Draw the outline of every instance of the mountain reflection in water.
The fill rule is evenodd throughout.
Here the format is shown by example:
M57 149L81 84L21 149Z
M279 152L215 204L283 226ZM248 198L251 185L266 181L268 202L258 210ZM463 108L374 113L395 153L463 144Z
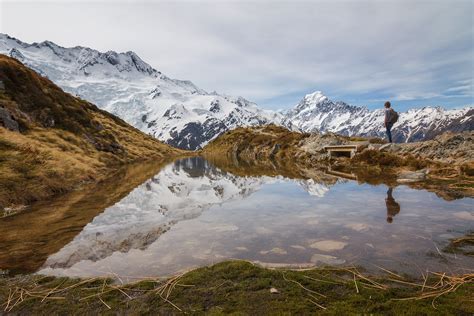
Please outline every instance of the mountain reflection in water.
M454 271L474 267L474 258L441 251L450 239L464 234L473 228L473 221L464 215L472 213L472 199L466 198L448 202L427 191L411 189L407 186L389 187L383 185L373 186L339 178L313 170L307 170L308 177L291 170L280 170L274 166L250 168L231 161L224 163L212 163L202 158L195 157L178 160L164 167L156 174L132 190L123 198L96 215L77 235L59 250L49 256L38 272L44 274L76 276L89 276L115 274L126 280L149 276L162 276L232 258L255 261L267 266L303 266L349 264L363 266L370 270L377 266L417 275L425 269Z

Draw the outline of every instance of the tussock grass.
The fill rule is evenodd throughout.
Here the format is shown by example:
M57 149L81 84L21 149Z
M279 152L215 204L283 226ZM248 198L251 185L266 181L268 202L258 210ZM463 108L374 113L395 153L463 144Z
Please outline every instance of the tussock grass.
M185 153L164 144L132 127L119 118L99 109L94 105L64 92L49 80L40 76L14 59L0 54L0 79L6 88L0 91L0 106L9 113L18 124L20 131L8 130L0 124L0 209L13 204L26 204L72 190L81 184L102 179L120 165L140 160L162 160Z
M474 274L453 276L445 274L433 273L425 274L420 280L410 279L384 269L385 275L376 277L363 273L354 267L340 268L324 267L313 269L296 270L263 268L245 261L230 261L197 269L168 278L148 278L135 283L124 284L121 278L112 274L110 278L75 279L33 276L0 279L0 299L3 311L24 314L100 314L104 313L135 314L170 314L181 313L204 314L261 314L265 315L286 314L378 314L391 315L410 314L414 315L471 314L474 310L474 303L471 299L474 292Z

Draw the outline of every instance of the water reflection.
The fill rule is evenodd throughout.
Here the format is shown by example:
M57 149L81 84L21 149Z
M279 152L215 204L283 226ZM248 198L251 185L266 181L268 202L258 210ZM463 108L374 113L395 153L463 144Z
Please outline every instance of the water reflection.
M386 204L387 212L387 220L388 224L393 222L393 217L397 215L400 211L400 207L399 203L396 202L392 195L393 189L391 186L387 191L387 196L385 200Z
M222 171L202 158L195 157L179 160L163 169L157 174L130 192L128 196L104 211L84 227L83 231L59 252L49 257L44 265L53 268L68 268L81 261L86 260L94 262L105 258L117 252L126 253L133 249L144 250L172 227L181 221L195 219L212 206L244 199L261 189L262 185L284 181L284 177L251 177L241 177ZM329 190L329 184L315 182L313 179L304 180L300 179L296 181L310 196L323 197ZM230 225L215 229L220 231L229 229ZM332 184L339 182L333 179Z
M0 270L7 270L10 274L34 272L42 266L48 256L57 252L72 240L82 231L84 227L106 208L118 202L127 196L130 191L158 172L165 165L170 162L159 161L155 162L135 164L119 170L109 178L97 184L70 193L52 201L38 203L26 211L0 219Z
M224 159L212 162L195 157L180 160L165 166L120 177L109 183L101 190L92 191L71 202L66 198L31 213L32 218L25 215L10 217L8 225L0 221L0 226L7 232L0 237L5 254L0 257L0 268L28 265L29 269L41 267L38 273L87 277L112 273L120 275L122 279L174 274L179 271L232 258L251 260L267 266L311 266L325 264L356 264L371 269L374 265L418 275L420 269L442 270L449 266L450 270L474 266L474 259L460 254L440 253L449 238L456 237L473 228L472 199L464 199L448 202L429 192L400 187L373 186L329 175L323 172L269 164L251 165ZM20 227L26 223L31 226L40 219L33 214L61 214L54 220L44 220L51 232L43 226L28 237L29 229ZM19 236L9 229L9 225L23 231ZM28 260L28 254L35 258L33 265ZM35 257L35 247L43 254ZM59 212L45 212L52 208Z

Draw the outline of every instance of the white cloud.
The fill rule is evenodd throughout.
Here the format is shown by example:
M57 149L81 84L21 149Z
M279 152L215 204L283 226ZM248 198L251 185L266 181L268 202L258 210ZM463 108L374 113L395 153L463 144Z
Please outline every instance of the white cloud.
M72 1L47 3L2 2L0 31L27 41L52 40L63 46L85 45L102 50L136 51L143 59L170 76L182 79L189 79L206 90L241 95L256 101L272 99L278 100L279 96L301 93L312 90L322 90L334 95L369 95L400 98L404 100L423 99L439 96L444 92L473 96L472 78L474 73L473 12L473 1L459 1L311 1L273 2L263 1L247 2L225 1L205 2L189 1L167 2L148 1L140 2L77 2ZM453 84L470 80L471 84Z

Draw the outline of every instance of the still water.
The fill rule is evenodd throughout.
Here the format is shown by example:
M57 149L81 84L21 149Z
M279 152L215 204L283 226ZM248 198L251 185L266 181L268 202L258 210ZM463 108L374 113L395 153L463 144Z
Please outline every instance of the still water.
M307 267L325 265L361 266L372 272L380 271L380 267L419 276L426 270L459 273L474 270L474 258L457 253L444 251L450 239L464 235L474 229L473 199L469 198L447 201L428 191L413 189L407 186L388 187L384 185L375 186L326 175L309 179L290 179L280 175L267 176L228 172L199 157L178 160L165 166L154 175L106 207L100 208L89 201L80 207L82 213L93 207L97 209L86 224L80 225L68 224L78 230L64 244L49 251L35 268L36 272L43 274L87 277L101 275L117 275L127 281L152 276L164 276L229 259L243 259L274 267ZM13 265L9 260L9 268L23 264L18 258ZM68 231L67 225L58 231ZM67 211L74 213L74 206ZM0 257L0 269L4 262Z

